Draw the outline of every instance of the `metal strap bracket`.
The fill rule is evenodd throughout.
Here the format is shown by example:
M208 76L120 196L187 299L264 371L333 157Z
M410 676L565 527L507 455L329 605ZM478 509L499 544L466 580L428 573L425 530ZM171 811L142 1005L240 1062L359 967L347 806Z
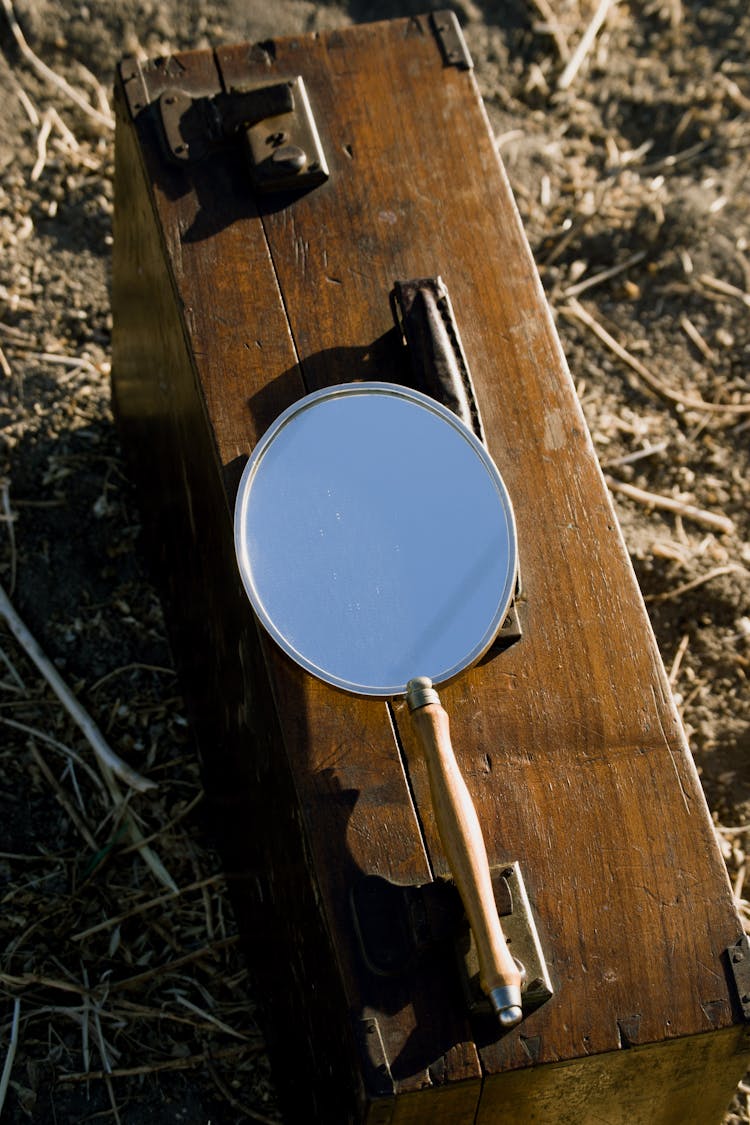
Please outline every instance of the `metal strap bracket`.
M508 907L501 913L504 933L512 955L523 968L525 974L522 986L522 1001L525 1014L549 1000L555 993L519 865L515 862L500 868L491 868L496 901L508 900ZM490 1005L479 984L479 963L471 932L469 928L465 933L463 942L459 949L461 976L468 1008L474 1014L491 1014Z
M480 440L486 444L482 420L470 370L447 287L440 276L395 282L390 298L394 321L408 350L411 370L410 385L434 398L453 411ZM522 589L519 572L515 601L511 605L491 652L498 646L506 647L521 638L522 630L517 601Z
M396 281L390 298L394 319L408 347L416 389L428 394L448 407L484 442L484 431L467 361L447 288L441 277Z

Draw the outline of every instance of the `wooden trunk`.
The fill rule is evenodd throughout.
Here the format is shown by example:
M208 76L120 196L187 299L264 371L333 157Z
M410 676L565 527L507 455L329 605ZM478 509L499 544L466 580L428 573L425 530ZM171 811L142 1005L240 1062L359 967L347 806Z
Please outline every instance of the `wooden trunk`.
M279 1091L289 1122L493 1125L508 1122L706 1123L718 1121L748 1061L741 959L747 950L702 793L628 558L454 18L436 15L121 65L117 90L114 397L124 443L141 493L149 543L158 562L173 647L200 746L207 787L266 1022ZM240 471L259 438L282 410L310 390L357 379L409 382L410 371L388 301L395 281L441 276L450 294L491 452L509 488L516 510L523 589L516 605L523 633L442 690L460 765L476 805L492 866L519 863L547 958L554 994L503 1036L488 1016L467 1009L453 939L465 940L463 922L444 919L446 865L431 811L424 766L405 706L347 696L302 672L259 630L242 590L233 551L232 507ZM315 167L307 185L260 192L250 178L252 145L284 146L283 127L217 140L210 109L245 90L282 83L302 75L330 176ZM298 157L287 152L276 163L288 171ZM427 918L414 942L414 917Z

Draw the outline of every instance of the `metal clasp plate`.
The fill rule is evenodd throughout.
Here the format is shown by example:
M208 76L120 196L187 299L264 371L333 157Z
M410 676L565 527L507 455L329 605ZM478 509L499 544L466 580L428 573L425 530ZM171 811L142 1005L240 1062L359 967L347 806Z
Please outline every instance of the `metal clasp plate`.
M266 117L244 130L253 181L258 190L267 191L314 186L328 179L329 171L303 79L300 75L288 83L293 101L293 109Z
M503 929L511 954L522 967L525 973L522 989L522 1000L524 1013L541 1005L552 997L554 990L519 865L516 861L503 867L490 868ZM479 963L471 930L466 930L459 949L462 981L468 1008L474 1014L491 1013L490 1005L479 984Z
M329 171L302 76L290 80L250 89L238 88L208 97L195 97L177 88L165 89L158 101L158 111L167 152L172 161L183 165L201 160L242 138L249 158L249 172L254 188L260 192L315 186L328 178Z

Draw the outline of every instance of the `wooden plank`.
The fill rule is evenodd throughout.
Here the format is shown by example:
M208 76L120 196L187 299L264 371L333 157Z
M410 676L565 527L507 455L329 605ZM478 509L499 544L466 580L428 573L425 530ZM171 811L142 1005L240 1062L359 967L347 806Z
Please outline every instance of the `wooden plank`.
M532 1073L515 1071L488 1079L476 1125L515 1125L519 1122L562 1125L685 1125L689 1122L717 1125L722 1121L734 1088L746 1069L747 1045L744 1029L735 1028L653 1045L533 1069Z
M144 130L142 140L167 257L206 410L206 424L212 433L226 478L227 508L231 509L238 473L255 444L278 414L305 392L264 233L252 200L241 152L222 152L206 163L172 169L166 162L153 132ZM332 771L343 755L337 750L343 708L347 726L369 749L380 746L381 789L389 788L392 838L387 849L377 846L378 836L367 799L350 809L352 842L359 837L372 842L365 858L371 872L405 882L426 881L430 874L395 744L389 716L383 704L346 697L279 664L272 678L289 754L298 759L300 780L309 776L310 783L326 761ZM197 61L214 66L210 52L170 59L172 73L145 71L152 98L172 81L196 93L207 91L210 84L193 76ZM313 838L325 840L326 809L332 801L330 789L320 808L311 793ZM314 701L315 729L304 730L297 717L306 714L308 694ZM340 775L340 792L363 788L354 772ZM358 759L348 756L350 769L359 770ZM214 67L212 91L220 89ZM352 859L356 863L360 856L353 842Z
M214 441L205 419L205 405L196 382L191 353L163 255L160 231L134 130L130 129L121 94L118 98L116 228L113 293L117 316L114 352L116 407L133 474L141 488L142 504L167 603L170 634L193 724L202 750L207 796L251 964L262 965L274 1018L268 1022L270 1054L283 1065L290 1049L299 1056L282 1095L287 1105L297 1102L344 1117L357 1114L355 1043L329 937L319 911L314 875L306 865L296 794L289 769L277 758L281 735L251 613L245 609L239 577L227 566L233 551L231 524ZM316 981L322 991L316 1005L304 1004L305 982L296 975L306 960L316 966ZM281 849L286 857L288 881L275 884L268 876ZM287 1024L283 1043L271 1034L279 1019ZM268 913L286 919L286 927L269 927ZM324 1066L329 1082L324 1091L317 1075ZM211 552L199 550L208 541Z
M389 379L397 366L386 296L396 278L442 274L451 293L492 451L517 505L523 586L524 640L443 690L462 767L480 811L492 862L519 859L549 948L558 994L515 1033L481 1048L488 1073L528 1063L521 1035L534 1036L540 1062L616 1049L620 1022L637 1018L642 1043L733 1024L731 992L720 957L740 933L727 879L649 625L502 168L496 155L471 73L444 66L426 18L297 40L277 40L267 71L280 78L303 72L331 168L330 183L282 206L261 204L261 214L306 379L314 387L358 377ZM421 759L402 705L395 707L399 731L435 871L446 870L430 812ZM219 64L227 84L248 65L246 48L220 50Z
M202 661L182 669L204 752L207 783L228 818L244 822L243 841L251 832L240 806L252 806L246 773L237 761L246 750L246 730L267 679L258 664L258 641L246 629L241 638L228 624L248 618L244 595L225 589L228 575L236 582L229 508L245 456L276 415L304 391L261 225L249 196L245 169L237 152L185 170L165 164L153 111L138 122L148 186L120 184L115 382L118 411L127 441L143 450L142 493L162 506L171 495L177 523L182 503L191 527L175 532L162 508L155 512L152 539L164 543L162 570L170 576L174 648L179 652L212 651L218 678L206 677ZM301 672L264 638L264 658L269 671L268 702L274 701L277 744L256 728L262 760L283 753L290 763L294 797L287 796L291 816L297 807L306 829L300 855L308 855L336 952L331 962L347 993L355 1036L359 1020L375 1016L388 1043L395 1087L416 1090L454 1078L479 1077L479 1062L465 1019L456 1007L430 1015L431 997L440 996L442 967L428 962L416 983L374 981L364 971L353 934L349 897L352 881L364 874L384 877L395 883L420 884L432 878L386 705L341 695ZM212 56L204 52L174 58L145 70L141 76L150 100L172 85L201 94L219 90ZM174 315L163 293L173 293L187 356L153 356L153 342ZM124 198L130 194L153 205L159 232L137 228ZM213 452L223 470L225 494L221 498L207 486ZM278 824L288 817L267 806L264 817L276 825L276 862L289 847L279 840ZM462 1087L467 1119L475 1113L480 1086ZM162 241L165 260L154 252L144 277L143 244ZM201 576L200 588L187 579L186 556ZM432 1029L428 1046L414 1028L421 1020ZM434 1080L427 1068L443 1055L448 1059ZM132 146L120 164L138 162ZM296 954L299 969L305 958L303 946ZM159 496L153 495L153 479L160 479ZM240 868L240 844L233 849ZM320 971L313 957L307 967Z

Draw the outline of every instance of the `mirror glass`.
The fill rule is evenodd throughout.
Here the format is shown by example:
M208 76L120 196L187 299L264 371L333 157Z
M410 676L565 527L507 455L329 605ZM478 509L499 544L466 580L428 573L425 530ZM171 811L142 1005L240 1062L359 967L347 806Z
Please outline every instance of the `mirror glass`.
M511 505L502 479L482 444L448 410L419 393L386 384L348 384L307 396L283 414L260 441L242 476L236 507L235 534L238 559L245 588L262 623L289 655L320 678L354 693L383 696L402 695L410 678L428 675L436 684L451 678L485 652L504 619L515 586L517 541Z

